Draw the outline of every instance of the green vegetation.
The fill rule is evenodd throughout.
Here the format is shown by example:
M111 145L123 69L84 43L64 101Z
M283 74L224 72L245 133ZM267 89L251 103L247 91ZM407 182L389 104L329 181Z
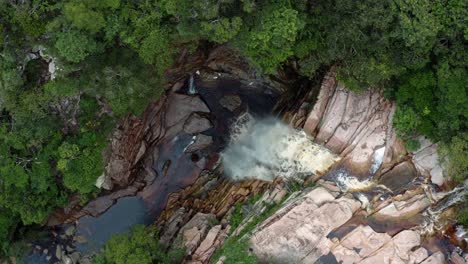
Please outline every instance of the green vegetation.
M293 193L304 189L313 187L313 184L309 184L305 186L295 181L289 181L286 186L288 191L286 196L282 200L277 203L267 203L263 202L260 204L256 204L262 196L261 193L253 196L243 203L237 203L229 221L231 228L231 235L224 243L221 248L217 249L211 259L211 263L215 263L222 255L226 257L224 263L231 264L244 263L242 264L258 263L257 257L249 252L250 243L248 236L257 226L280 209L287 198ZM233 237L232 234L240 225L245 219L249 219L241 231ZM256 205L258 211L259 207L263 207L265 208L261 213L256 214L252 207L255 205Z
M184 249L170 251L166 252L163 247L159 242L158 230L153 226L145 227L141 225L136 225L131 232L115 235L107 242L102 253L96 256L94 260L94 264L150 264L155 263L168 264L175 263L173 264L181 263L182 259L184 256Z
M42 224L54 208L66 205L71 194L80 193L83 202L99 193L93 182L102 174L104 164L102 153L107 144L107 136L118 119L130 113L140 114L151 100L163 94L164 72L173 62L183 48L193 51L197 48L226 43L239 51L262 73L273 74L284 68L296 68L301 76L312 78L318 70L336 66L338 77L349 89L362 90L371 87L383 87L386 95L398 104L394 121L398 134L412 151L418 148L417 136L421 134L443 145L443 156L447 157L450 174L458 182L467 178L467 128L468 106L466 69L467 55L466 2L459 0L384 0L380 1L328 0L307 1L303 0L233 0L213 1L163 0L159 1L139 0L38 0L16 1L0 1L0 239L4 253L17 228L25 225ZM52 57L56 67L53 76L48 71L48 61ZM36 56L41 49L45 59Z

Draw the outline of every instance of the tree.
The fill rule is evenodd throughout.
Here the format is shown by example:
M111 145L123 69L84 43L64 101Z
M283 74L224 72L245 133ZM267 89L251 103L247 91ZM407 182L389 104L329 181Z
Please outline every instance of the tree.
M100 50L98 43L90 36L78 30L74 29L66 29L65 31L57 33L55 47L60 55L64 57L67 60L71 62L77 63L81 61L91 54L92 54Z
M172 250L166 253L159 241L158 230L153 226L145 227L141 225L133 226L132 232L114 235L106 244L104 248L103 256L99 256L98 258L101 263L114 264L135 264L168 263L180 263L184 255L184 250Z
M271 6L262 12L255 18L254 27L249 31L244 30L242 36L237 40L242 52L250 58L254 64L255 64L266 73L274 73L281 62L285 61L289 57L293 55L293 46L296 40L299 31L304 25L300 18L296 10L282 6Z

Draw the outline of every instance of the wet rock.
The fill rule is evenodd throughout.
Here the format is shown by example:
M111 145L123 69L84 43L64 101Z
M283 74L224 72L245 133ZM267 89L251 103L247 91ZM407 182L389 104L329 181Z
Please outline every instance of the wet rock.
M192 114L185 123L183 128L186 133L190 134L194 134L202 132L207 130L212 127L211 123L208 119L197 114Z
M66 235L71 237L72 236L73 236L76 229L74 225L72 225L66 229L65 232Z
M112 193L108 195L99 197L86 205L82 210L71 217L69 221L73 220L85 215L90 215L96 217L101 214L114 204L115 201L120 198L134 195L137 191L136 187L131 186L129 187Z
M74 249L68 245L66 246L66 250L69 254L70 253L74 251Z
M357 201L343 197L336 199L323 188L319 187L310 192L295 206L287 212L277 216L273 215L271 218L276 219L259 230L251 237L252 247L254 251L261 261L275 261L283 263L313 263L321 256L329 253L332 242L325 237L334 229L340 226L350 219L352 215L360 206Z
M445 257L443 253L439 251L430 256L422 262L420 263L423 264L444 264L445 262Z
M78 235L80 236L76 236L74 237L74 241L75 241L80 244L83 244L87 242L87 240L84 236Z
M412 182L416 176L416 171L413 166L408 160L399 164L389 171L381 176L379 183L384 185L395 193L398 193L404 190L410 182Z
M204 102L197 96L191 96L179 94L171 94L167 101L167 110L165 114L165 127L170 128L178 124L183 126L185 122L192 114L197 112L208 113L210 112L208 108ZM178 127L177 131L180 131L180 127ZM196 116L194 120L192 121L197 121ZM164 136L168 136L167 134Z
M61 245L57 245L55 253L56 258L60 260L62 259L62 247Z
M65 264L73 264L73 262L71 258L65 255L64 257L63 255L62 262L60 263Z
M394 201L377 212L374 216L377 218L394 219L403 218L407 218L415 215L430 206L431 202L426 196L425 194L418 194L407 199L399 201Z
M202 134L197 134L195 140L195 141L184 151L188 153L193 152L204 149L213 143L213 140L211 136L207 136Z
M70 256L71 259L73 264L75 264L79 262L80 258L80 254L77 252L73 252ZM81 260L80 263L83 263Z
M240 97L236 95L226 95L220 99L220 104L225 108L232 112L234 111L241 106L242 102Z

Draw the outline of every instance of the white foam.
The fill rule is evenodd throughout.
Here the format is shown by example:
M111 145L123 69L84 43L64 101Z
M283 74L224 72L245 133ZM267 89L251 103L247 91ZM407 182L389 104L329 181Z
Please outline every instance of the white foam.
M373 155L373 159L370 171L373 174L377 172L383 162L384 155L385 151L385 146L383 146L375 151Z
M189 81L189 85L188 94L195 94L197 93L196 86L194 82L194 78L193 75L190 75Z
M368 190L375 186L376 184L375 182L370 179L365 179L361 180L355 177L348 174L347 171L343 170L338 172L336 177L335 180L340 189L345 192L352 192Z
M271 181L276 177L288 178L300 178L325 171L338 160L338 157L324 147L313 142L311 138L303 131L293 129L275 119L254 120L249 114L245 114L238 119L231 128L231 140L228 146L222 154L223 162L226 175L235 180L241 180L247 178L253 178Z

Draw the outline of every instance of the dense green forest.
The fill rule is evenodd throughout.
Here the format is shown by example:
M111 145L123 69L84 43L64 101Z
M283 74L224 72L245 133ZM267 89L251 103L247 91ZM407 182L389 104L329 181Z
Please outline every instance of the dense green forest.
M448 171L456 181L462 181L468 175L468 137L467 128L468 106L466 68L467 57L466 42L468 38L466 1L460 0L340 0L198 0L0 0L0 245L3 254L8 254L9 242L19 227L43 223L54 208L66 205L71 194L80 193L83 204L99 192L94 183L103 172L103 151L107 144L107 136L118 119L130 113L140 114L150 100L155 99L163 93L164 73L183 47L193 51L207 43L214 45L226 44L239 51L263 74L272 74L296 62L301 75L312 78L322 69L336 65L338 78L354 91L382 86L387 97L398 102L394 123L400 137L405 140L409 149L418 148L417 136L421 134L441 143L443 156L448 156ZM53 60L56 71L52 77L48 72L46 60ZM42 56L30 56L40 51Z

